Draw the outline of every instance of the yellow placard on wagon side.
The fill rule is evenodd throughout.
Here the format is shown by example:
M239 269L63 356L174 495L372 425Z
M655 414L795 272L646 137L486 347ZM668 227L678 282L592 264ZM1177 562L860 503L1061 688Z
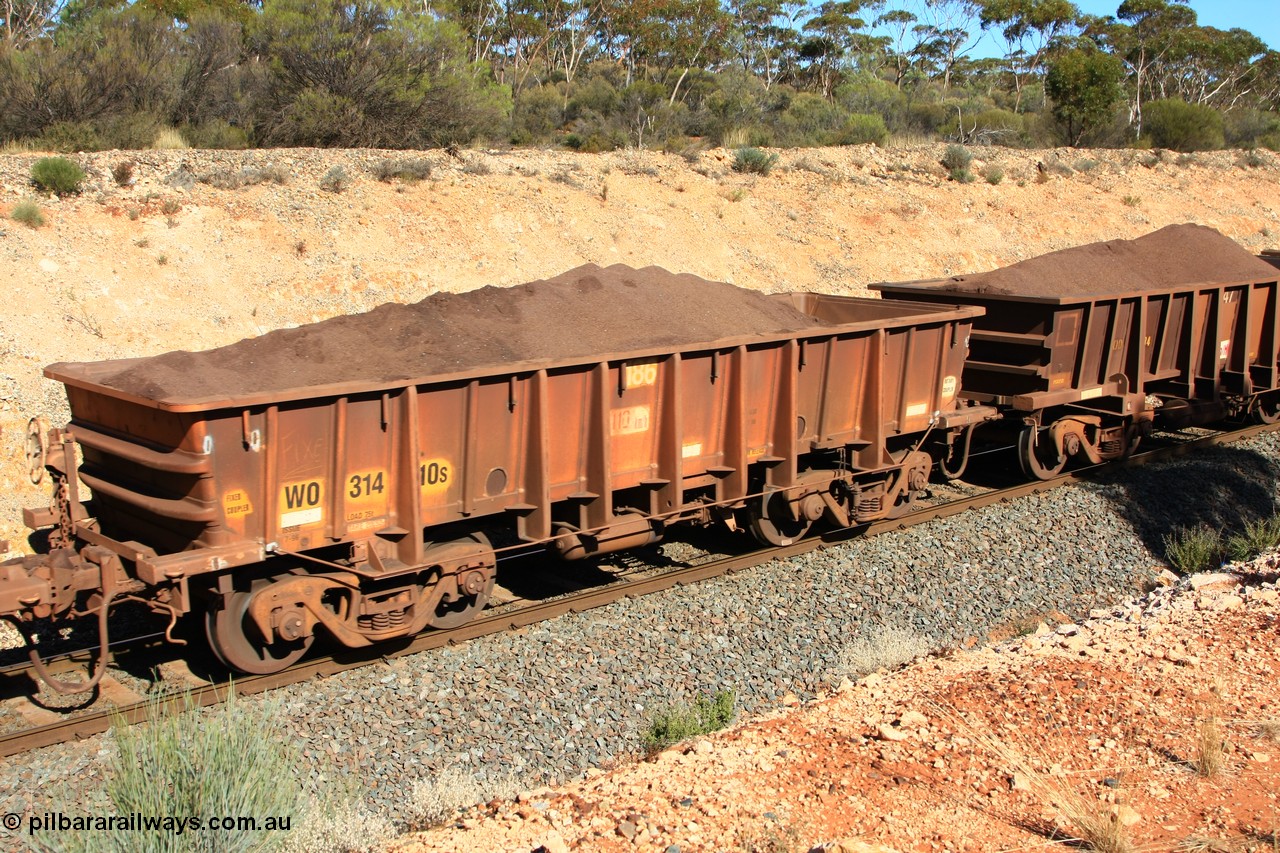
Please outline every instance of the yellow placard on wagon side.
M224 518L231 519L242 517L253 512L252 502L246 490L238 489L224 493L223 500Z
M280 493L280 528L286 528L318 524L323 522L324 514L323 502L325 493L324 478L313 479L283 484Z

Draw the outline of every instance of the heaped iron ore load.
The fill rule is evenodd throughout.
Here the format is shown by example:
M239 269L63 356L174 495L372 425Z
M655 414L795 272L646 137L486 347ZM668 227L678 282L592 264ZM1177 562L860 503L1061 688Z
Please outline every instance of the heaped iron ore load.
M581 558L655 541L674 523L742 525L765 543L789 544L822 518L845 527L905 512L926 486L933 462L926 446L945 445L996 411L958 396L970 329L981 308L801 294L769 296L660 269L586 266L544 282L450 294L269 334L216 350L108 362L55 364L45 374L66 384L73 420L63 429L32 428L29 445L32 474L53 476L52 506L26 512L29 527L49 529L49 553L0 565L0 614L17 620L104 611L120 595L140 596L171 617L201 615L213 650L231 668L252 672L280 670L304 654L320 631L351 647L463 622L482 610L494 585L497 555L490 538L544 544L565 559Z
M1277 373L1277 270L1212 229L1194 225L1170 226L1138 239L1101 242L1040 256L992 272L936 280L872 285L888 297L926 304L963 304L985 309L975 323L962 383L964 399L998 407L1019 430L1019 458L1027 475L1046 479L1059 473L1073 456L1099 462L1125 455L1155 421L1171 429L1251 413L1266 423L1280 416L1280 384Z

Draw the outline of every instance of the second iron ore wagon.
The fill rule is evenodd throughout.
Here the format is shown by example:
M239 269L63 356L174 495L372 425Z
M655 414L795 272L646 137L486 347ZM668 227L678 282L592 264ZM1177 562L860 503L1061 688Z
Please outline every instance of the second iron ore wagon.
M963 397L999 408L1019 429L1019 459L1028 476L1046 479L1059 473L1074 455L1095 463L1125 455L1153 422L1174 428L1252 413L1268 423L1280 417L1280 393L1277 270L1215 231L1199 225L1170 226L1140 238L1091 244L1048 254L988 273L925 281L872 285L887 297L930 305L967 304L985 311L974 323L970 356L963 375Z

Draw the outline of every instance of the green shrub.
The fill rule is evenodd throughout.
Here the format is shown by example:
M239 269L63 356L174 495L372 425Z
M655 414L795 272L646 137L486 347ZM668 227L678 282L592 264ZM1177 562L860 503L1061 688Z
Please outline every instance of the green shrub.
M33 228L39 228L45 224L45 220L37 202L30 200L24 200L15 205L10 214L12 219Z
M962 183L971 183L976 179L970 169L965 169L952 169L949 174L951 180Z
M1233 561L1246 561L1273 550L1280 546L1280 515L1265 519L1247 521L1243 532L1232 534L1228 537L1225 548L1227 554Z
M509 138L512 143L519 145L549 139L565 122L565 108L564 97L556 87L545 86L528 89L522 92L512 111Z
M33 166L31 172L32 183L41 189L61 196L80 192L82 184L86 177L85 172L72 161L62 157L48 157L38 160Z
M92 123L85 121L76 122L66 121L59 121L48 126L40 135L39 140L40 146L46 150L65 152L82 152L102 150L105 146L97 130Z
M967 171L973 159L972 153L963 145L951 144L945 150L941 163L952 174L953 180L957 171Z
M222 189L237 189L264 183L287 184L289 179L289 171L281 166L269 164L261 167L243 167L238 170L224 169L200 175L197 180L202 183Z
M345 170L342 166L336 165L326 171L324 175L321 177L319 185L322 190L333 193L340 193L345 191L350 185L350 179Z
M422 180L430 176L433 168L431 161L425 158L407 158L393 159L389 158L380 160L373 164L370 171L377 180L384 182L389 182L396 180L403 182L414 182Z
M717 691L713 697L699 696L692 705L677 704L664 707L654 713L643 736L643 743L646 753L653 754L681 741L721 729L731 722L735 715L736 696L733 691Z
M869 144L880 146L884 144L888 137L888 131L883 118L879 115L865 114L853 114L848 116L837 136L837 144L846 145Z
M292 831L306 818L307 800L300 781L292 777L302 760L296 740L286 736L279 722L278 710L269 703L246 704L231 695L225 704L204 712L179 696L165 708L158 699L151 721L132 727L120 719L114 728L115 752L106 762L104 792L110 804L98 810L120 815L173 816L254 816L258 825L254 830L240 828L185 832L128 830L75 833L59 832L35 839L44 849L110 851L265 850L279 847L287 840L290 831L266 830L266 823Z
M1219 149L1225 145L1224 129L1222 116L1214 109L1204 105L1192 104L1176 99L1165 99L1148 102L1143 111L1143 130L1155 146L1185 152Z
M1274 112L1251 108L1234 108L1223 116L1225 141L1228 148L1247 149L1262 146L1276 149L1275 141L1280 141L1280 115Z
M975 134L973 138L992 143L1011 146L1029 141L1028 124L1027 119L1024 115L999 108L983 110L971 119Z
M242 150L250 147L247 132L221 119L213 119L196 125L185 124L180 129L182 136L189 141L191 147L202 149Z
M985 167L982 173L983 178L991 185L997 185L1001 183L1004 177L1004 173L1003 169L993 164Z
M156 139L164 128L164 121L158 116L149 112L131 112L99 121L98 126L103 148L111 149L132 150L152 148Z
M1191 574L1216 568L1220 565L1223 554L1223 544L1219 531L1206 525L1202 524L1191 529L1179 528L1170 536L1165 536L1163 541L1166 558L1174 569L1182 574Z
M736 150L732 167L734 171L742 173L752 173L767 176L778 161L778 155L774 153L768 153L754 147L743 147Z

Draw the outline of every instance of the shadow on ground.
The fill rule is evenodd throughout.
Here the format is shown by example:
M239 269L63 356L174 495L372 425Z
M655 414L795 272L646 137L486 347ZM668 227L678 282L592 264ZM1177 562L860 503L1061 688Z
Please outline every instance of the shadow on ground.
M1095 482L1101 494L1113 503L1119 513L1130 522L1147 548L1162 559L1166 557L1165 538L1179 530L1204 525L1220 531L1224 537L1243 529L1247 522L1272 516L1277 512L1277 487L1280 482L1280 462L1255 450L1229 446L1197 451L1195 455L1169 462L1123 469Z

